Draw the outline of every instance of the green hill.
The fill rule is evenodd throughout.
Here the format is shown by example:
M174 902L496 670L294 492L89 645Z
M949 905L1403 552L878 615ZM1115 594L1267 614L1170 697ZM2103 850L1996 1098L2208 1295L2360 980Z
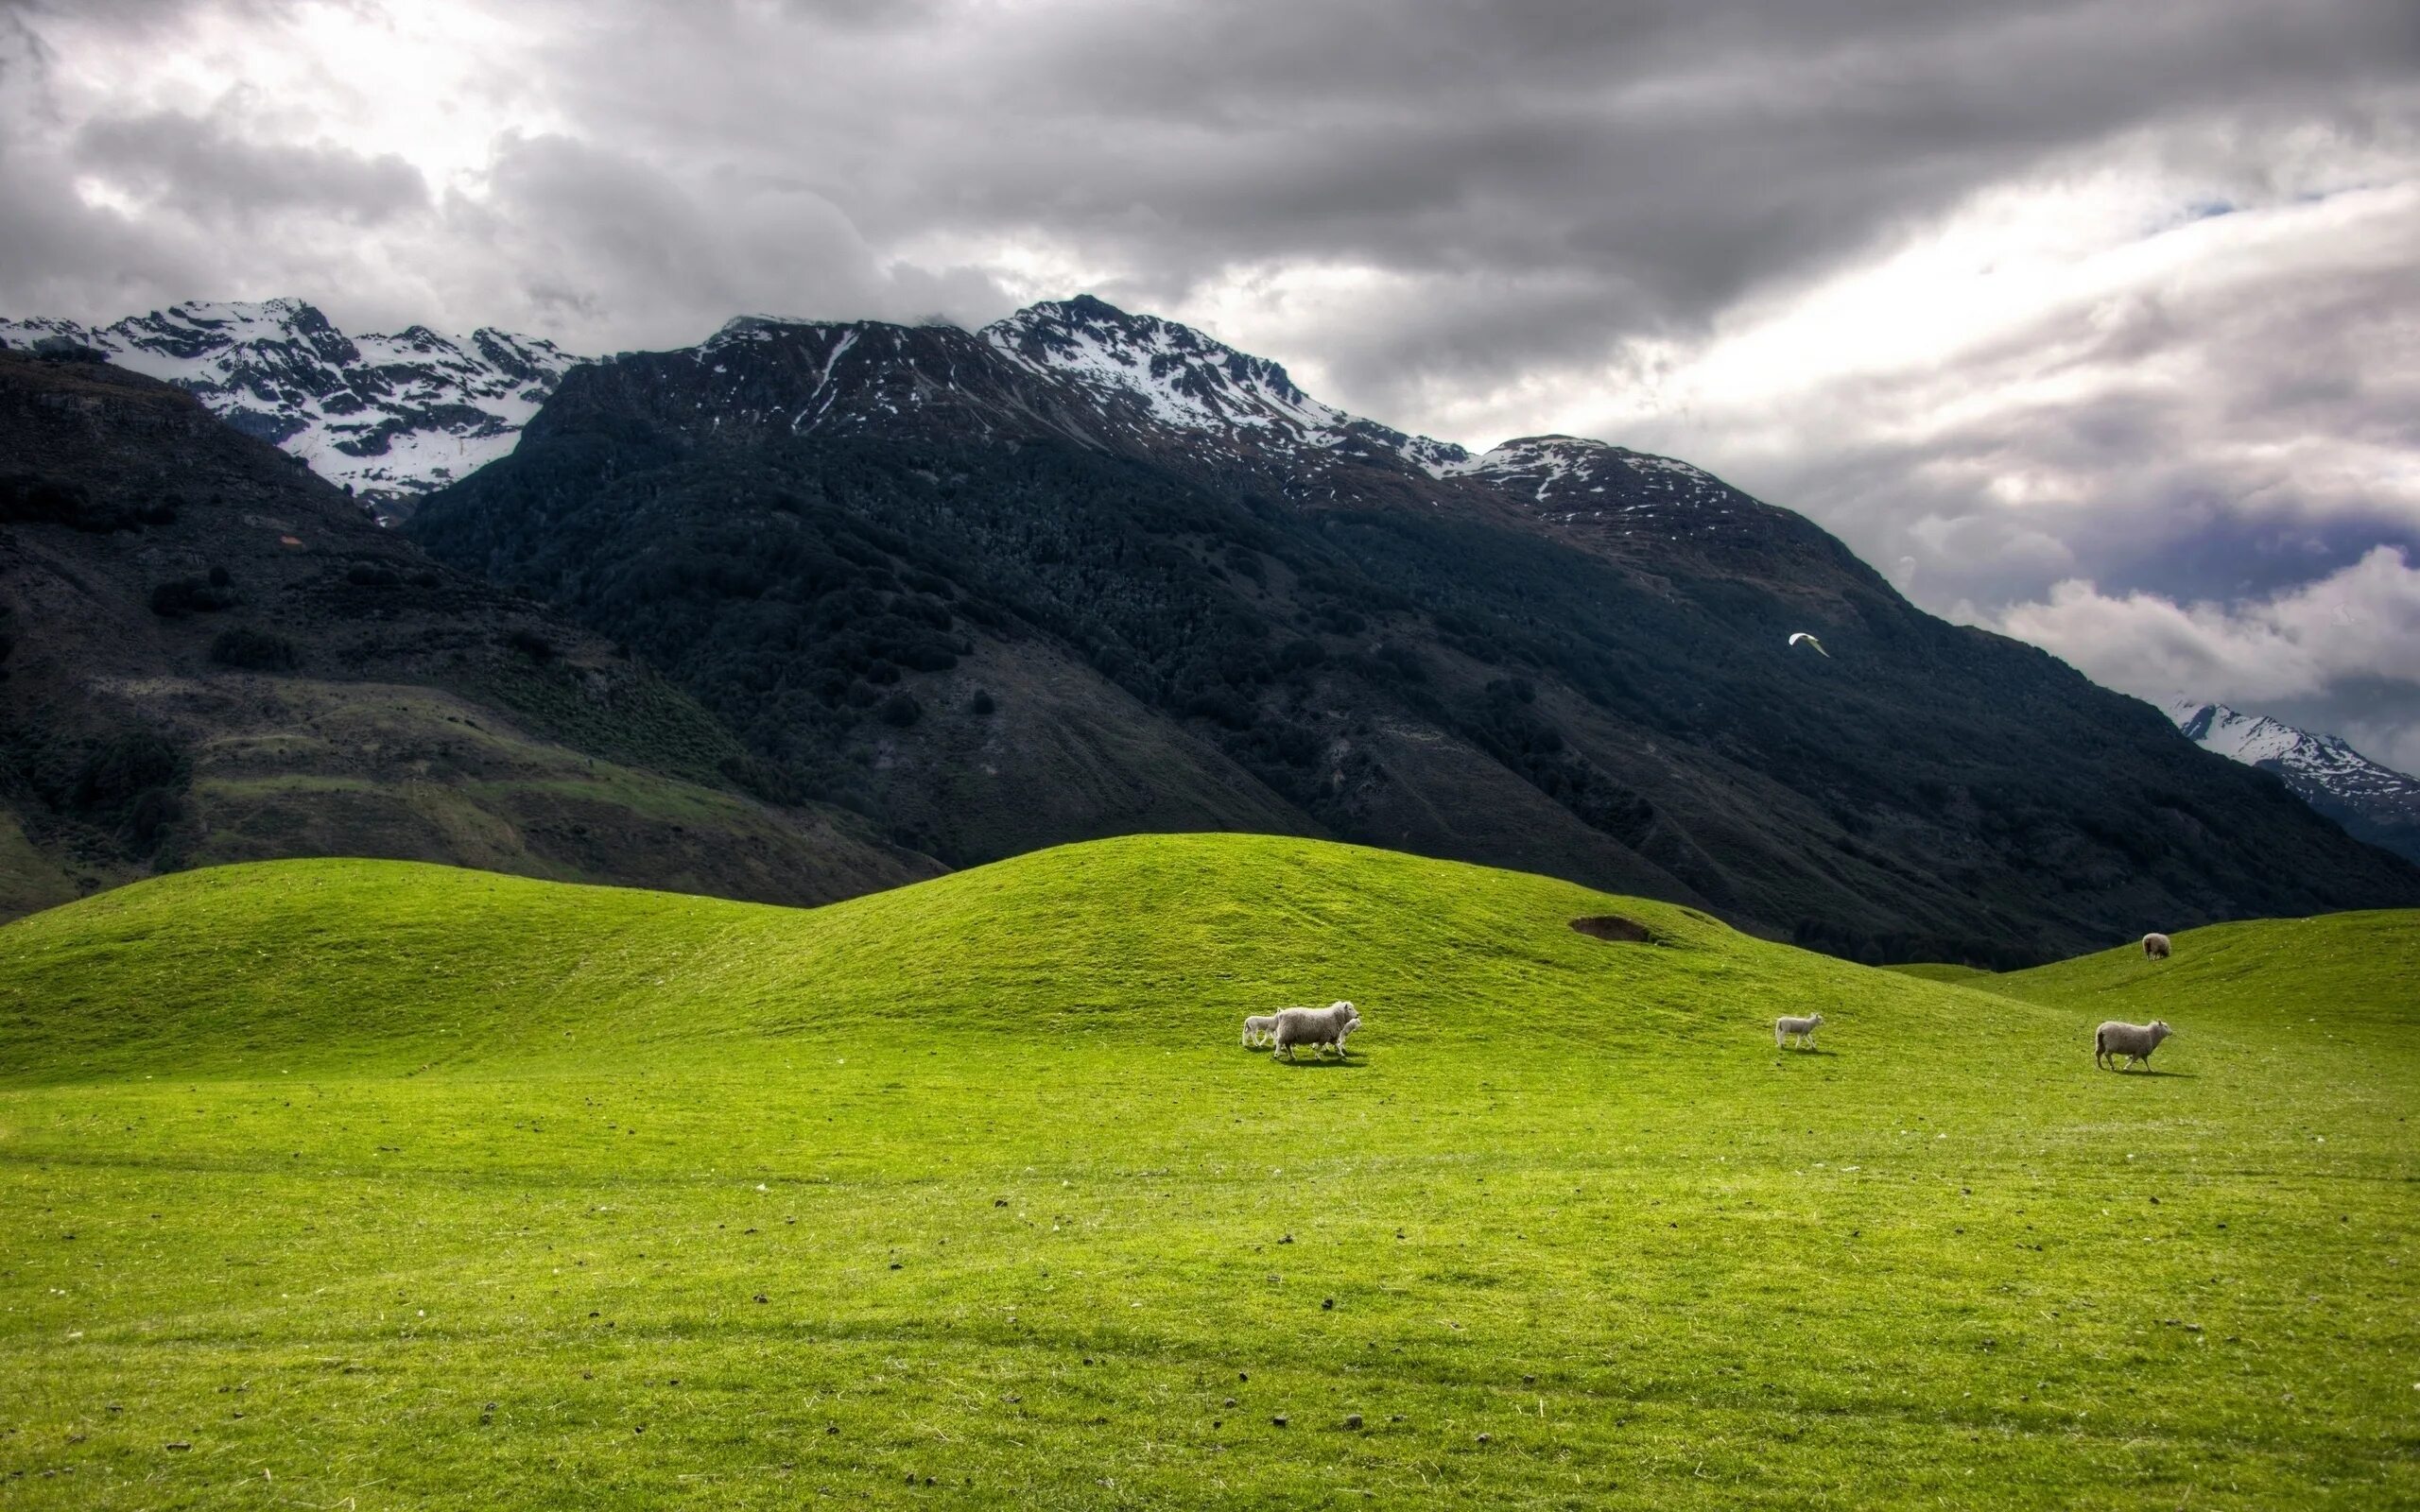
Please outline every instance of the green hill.
M1951 963L1910 963L1888 966L1882 970L1921 980L1938 983L1975 985L1975 979L1988 977L1995 974L1984 969Z
M1962 988L1864 969L1742 936L1698 914L1528 876L1309 841L1175 835L1071 846L809 912L383 862L281 862L157 878L0 927L0 1458L12 1506L510 1504L788 1506L832 1501L974 1505L2382 1505L2418 1497L2415 1348L2412 970L2420 915L2383 914L2193 931L2149 967L2117 953ZM1343 997L1365 1013L1350 1061L1285 1065L1235 1041L1242 1013ZM2181 1028L2150 1076L2092 1070L2090 1024L2160 1011ZM1824 1011L1821 1053L1776 1053L1772 1018ZM1646 926L1647 942L1600 940L1569 924L1613 913Z

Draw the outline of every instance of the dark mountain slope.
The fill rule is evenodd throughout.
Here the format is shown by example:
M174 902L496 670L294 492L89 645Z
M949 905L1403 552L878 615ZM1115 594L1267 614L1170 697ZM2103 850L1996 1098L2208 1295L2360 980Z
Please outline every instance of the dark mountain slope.
M542 594L658 662L809 790L857 808L953 862L1126 826L1293 827L1695 902L1755 929L1868 957L2032 961L2185 921L2420 902L2420 871L2348 839L2266 777L2199 753L2148 706L2103 691L2040 651L1923 615L1824 531L1682 463L1567 438L1531 438L1477 456L1320 406L1273 367L1167 324L1083 300L1025 312L986 332L740 321L703 347L573 369L510 456L431 499L408 528L439 557ZM1785 645L1798 628L1821 634L1832 659Z
M769 803L738 789L737 778L774 791L787 785L685 695L538 606L434 563L269 444L236 433L179 389L98 363L0 353L0 912L21 912L152 869L289 855L345 854L447 861L557 878L636 884L788 902L821 902L930 873L933 865L873 841L852 816Z

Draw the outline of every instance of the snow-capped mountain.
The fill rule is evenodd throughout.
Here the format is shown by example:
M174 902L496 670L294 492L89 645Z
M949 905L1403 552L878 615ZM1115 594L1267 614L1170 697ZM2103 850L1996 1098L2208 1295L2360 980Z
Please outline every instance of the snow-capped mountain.
M1313 399L1274 361L1239 352L1195 330L1084 297L1032 305L982 329L740 317L694 349L631 355L585 367L539 425L578 428L596 411L638 406L679 421L679 432L699 444L746 444L759 439L1053 438L1180 472L1200 482L1304 507L1410 508L1523 527L1615 558L1721 558L1727 571L1778 579L1806 549L1854 564L1836 543L1687 463L1569 436L1526 437L1476 455L1459 445L1400 431Z
M2206 748L2278 775L2296 794L2359 837L2420 862L2420 780L2369 760L2338 736L2315 733L2267 716L2242 713L2221 704L2179 696L2166 710L2186 735Z
M1081 296L1032 305L981 329L739 317L698 346L590 368L616 394L642 384L655 405L694 416L702 433L726 439L779 432L798 438L925 433L1004 437L1046 433L1307 507L1349 504L1417 507L1521 524L1610 557L1718 551L1736 568L1777 570L1800 541L1792 521L1687 463L1564 435L1515 438L1482 454L1353 415L1308 396L1277 362L1240 352L1186 326ZM408 514L416 499L507 454L579 359L544 341L485 329L458 341L417 326L393 335L348 335L301 300L186 304L94 329L57 319L0 320L0 347L55 339L95 347L124 366L189 389L230 423L279 445L391 521Z
M389 335L347 335L308 302L284 298L256 303L187 302L93 329L57 318L0 319L0 348L54 339L95 348L125 368L186 387L232 425L278 444L386 515L404 511L412 497L457 479L512 449L518 435L576 358L545 341L485 328L458 340L416 326Z

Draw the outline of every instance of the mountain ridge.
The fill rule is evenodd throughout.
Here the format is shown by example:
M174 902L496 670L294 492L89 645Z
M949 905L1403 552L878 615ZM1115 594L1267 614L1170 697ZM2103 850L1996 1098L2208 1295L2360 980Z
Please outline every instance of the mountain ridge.
M484 328L458 340L415 324L398 333L349 336L306 301L285 298L260 301L189 301L94 328L52 318L0 318L0 348L67 345L91 348L128 369L184 388L235 428L278 445L389 519L407 511L414 498L511 450L522 427L576 359L547 340Z

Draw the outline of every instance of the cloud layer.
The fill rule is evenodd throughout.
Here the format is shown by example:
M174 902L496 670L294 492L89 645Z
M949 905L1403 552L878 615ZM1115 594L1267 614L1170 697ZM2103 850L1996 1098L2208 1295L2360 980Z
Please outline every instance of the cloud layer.
M2420 556L2420 10L2404 0L1776 0L1719 8L1534 0L1408 7L1380 0L0 0L0 312L106 318L187 298L309 297L347 326L503 324L593 352L691 342L737 311L980 321L1027 300L1084 290L1196 322L1286 363L1323 399L1473 445L1555 428L1681 454L1826 524L1927 606L2036 639L2131 692L2192 691L2360 730L2420 763L2420 664L2387 587ZM2358 603L2403 630L2361 635L2295 606Z

